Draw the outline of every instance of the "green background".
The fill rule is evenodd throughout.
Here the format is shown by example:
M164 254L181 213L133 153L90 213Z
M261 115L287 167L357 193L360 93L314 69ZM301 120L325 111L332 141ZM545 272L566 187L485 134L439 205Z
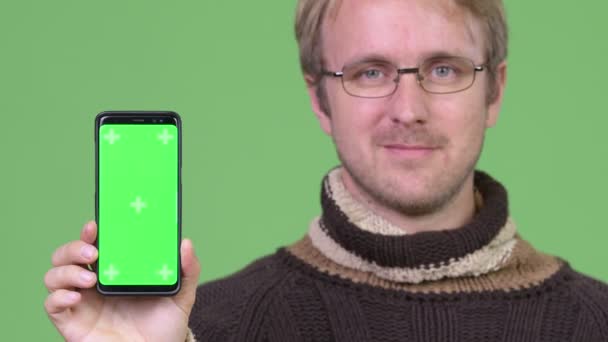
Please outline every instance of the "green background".
M234 272L252 260L304 235L311 219L318 214L321 176L338 162L330 139L323 134L311 111L300 72L292 26L295 1L218 1L84 0L56 1L6 0L0 4L0 94L2 107L1 172L2 291L4 334L22 340L61 340L46 316L43 305L47 293L42 280L50 266L50 255L59 245L78 238L83 224L94 217L94 115L105 109L152 109L177 111L183 118L183 234L193 239L202 267L201 282ZM497 127L490 130L480 166L505 184L509 190L512 212L522 235L542 250L567 258L576 269L608 282L608 224L606 220L608 117L606 107L607 3L603 1L507 1L511 35L508 85L504 107Z
M178 203L177 194L179 186L178 175L178 137L176 125L124 124L103 124L99 131L99 225L101 233L98 238L99 246L99 282L104 285L174 285L177 281L178 255ZM137 199L146 205L138 212L130 205ZM112 142L105 138L107 134L117 135L118 139ZM173 138L165 141L158 140L162 133ZM159 274L161 270L172 272L163 277ZM108 271L119 271L113 277Z

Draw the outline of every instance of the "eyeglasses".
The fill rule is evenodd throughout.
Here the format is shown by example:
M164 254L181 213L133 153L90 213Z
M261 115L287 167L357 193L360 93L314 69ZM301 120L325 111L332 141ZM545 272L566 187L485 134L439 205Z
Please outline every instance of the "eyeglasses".
M454 56L447 56L443 57L435 57L425 60L417 68L399 68L388 61L374 60L360 62L344 67L342 71L334 72L325 70L321 71L324 76L340 77L345 91L352 96L367 98L378 98L390 96L396 91L402 74L415 74L417 82L426 92L434 94L448 94L463 91L471 87L475 80L476 73L485 70L485 65L476 65L470 59Z

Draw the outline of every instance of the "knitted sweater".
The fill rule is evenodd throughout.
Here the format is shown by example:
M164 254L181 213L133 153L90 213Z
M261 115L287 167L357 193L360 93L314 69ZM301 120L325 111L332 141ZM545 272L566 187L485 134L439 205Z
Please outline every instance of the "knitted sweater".
M345 188L340 177L341 167L336 167L323 178L321 193L322 215L314 218L306 235L298 241L254 262L235 274L199 286L188 326L197 341L349 341L467 341L521 341L608 341L608 285L576 271L562 258L539 252L521 237L508 213L507 194L502 185L481 171L474 172L477 211L470 223L454 229L408 234L357 202Z

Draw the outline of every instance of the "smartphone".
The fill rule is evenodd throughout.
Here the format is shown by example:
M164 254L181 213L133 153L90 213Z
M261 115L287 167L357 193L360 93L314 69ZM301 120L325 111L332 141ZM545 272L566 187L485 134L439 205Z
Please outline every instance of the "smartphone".
M107 111L98 114L95 119L95 214L98 231L96 245L98 249L98 260L94 266L97 276L97 292L106 295L174 295L180 290L181 195L181 118L177 113L169 111Z

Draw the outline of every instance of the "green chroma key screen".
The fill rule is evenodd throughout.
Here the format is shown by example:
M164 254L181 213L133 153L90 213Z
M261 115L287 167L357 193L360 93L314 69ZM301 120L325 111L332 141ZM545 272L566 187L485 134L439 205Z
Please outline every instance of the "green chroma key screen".
M99 164L98 187L99 258L98 262L100 283L104 285L171 285L177 283L178 254L177 250L179 229L178 224L178 133L176 125L152 124L102 124L99 133Z

